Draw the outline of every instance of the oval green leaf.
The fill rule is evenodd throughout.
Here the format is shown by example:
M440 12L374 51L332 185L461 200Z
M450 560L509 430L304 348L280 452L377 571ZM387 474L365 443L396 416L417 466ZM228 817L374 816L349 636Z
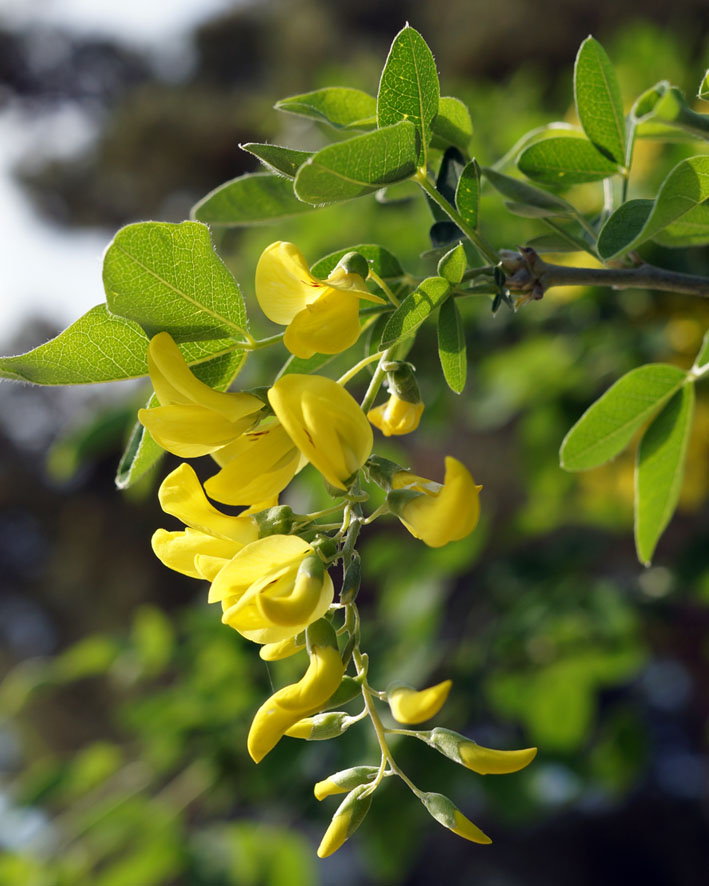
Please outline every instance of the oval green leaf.
M465 154L467 154L473 133L473 126L467 106L461 101L454 97L440 97L437 114L432 122L432 135L431 146L437 148L444 149L450 145L457 147Z
M295 192L298 198L308 203L320 205L348 200L371 193L385 185L411 177L416 170L416 161L418 150L417 130L413 124L406 120L394 125L329 146L315 154L300 168L295 179Z
M313 152L295 150L277 145L258 143L247 143L240 145L241 149L259 158L265 165L278 174L284 175L290 178L294 178L299 167L312 156Z
M239 226L273 222L306 212L312 211L313 207L299 200L294 194L292 182L282 176L268 173L250 173L231 180L218 187L209 193L192 208L191 215L195 220L217 226Z
M448 385L455 393L460 394L464 389L466 381L467 363L465 332L459 310L454 298L449 297L442 304L439 312L438 325L438 344L439 356L445 379Z
M626 130L621 93L613 65L601 44L590 35L581 45L576 58L574 73L574 89L577 112L584 131L591 143L608 159L622 165L625 161Z
M411 121L416 127L420 135L419 165L425 165L426 151L431 135L431 125L438 111L440 90L435 60L423 37L414 29L406 25L394 39L381 76L377 99L377 122L379 127L388 127L400 121Z
M474 158L464 167L457 184L455 194L455 204L464 221L473 229L477 229L479 210L480 188L480 167Z
M618 165L601 154L587 139L574 137L552 137L535 143L524 150L518 159L518 168L528 177L545 184L567 186L601 180L619 172Z
M600 466L620 453L643 424L671 397L679 390L686 378L686 372L676 367L665 364L648 364L632 370L620 379L590 407L568 433L562 444L560 455L561 466L568 471L584 470Z
M640 199L634 199L622 204L607 220L600 232L597 244L599 255L604 259L616 254L621 251L626 243L633 240L643 228L652 210L654 204L652 200Z
M275 109L323 122L336 129L342 130L359 128L370 129L376 127L376 99L364 91L347 87L327 87L313 91L289 97L276 102Z
M390 317L382 335L381 348L388 348L403 338L412 334L425 320L429 315L447 296L450 290L450 283L442 277L430 277L421 282L418 288L408 295Z
M458 285L461 281L467 265L467 258L462 243L458 243L443 256L439 261L437 269L439 276L443 277L453 285Z
M635 539L638 558L645 566L649 565L659 539L674 513L680 493L686 455L691 429L694 405L694 385L690 383L683 386L669 401L649 426L639 444L636 462Z

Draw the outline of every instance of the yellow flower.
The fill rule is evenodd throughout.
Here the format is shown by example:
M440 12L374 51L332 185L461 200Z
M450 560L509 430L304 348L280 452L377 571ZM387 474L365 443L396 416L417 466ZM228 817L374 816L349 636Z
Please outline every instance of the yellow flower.
M373 443L372 430L364 414L352 396L338 383L322 376L290 374L281 377L268 392L268 399L280 423L303 455L325 478L332 487L345 490L370 453Z
M295 356L306 359L317 353L335 354L345 350L356 341L360 333L359 299L382 303L382 299L369 293L361 276L337 267L324 282L313 277L301 252L291 243L278 241L267 247L259 258L255 278L255 291L258 302L265 315L275 323L288 326L283 343Z
M205 482L205 489L210 496L217 501L232 505L249 505L276 497L287 486L304 462L299 451L286 431L279 422L274 422L266 427L245 433L233 443L216 453L215 457L223 469Z
M248 513L235 517L222 514L209 503L194 471L189 464L183 463L166 477L161 484L158 495L162 509L185 524L186 530L170 532L160 528L153 534L152 545L156 556L168 567L191 577L204 578L211 581L219 570L241 550L258 538L258 526L253 517Z
M152 338L148 347L148 366L150 376L160 407L139 410L138 419L161 447L181 457L190 458L212 453L230 443L255 424L264 404L258 398L246 393L225 393L217 391L197 379L187 365L172 337L166 332L161 332Z
M330 644L311 647L309 667L300 681L280 689L259 708L252 722L247 740L247 748L253 760L258 763L270 752L285 734L287 730L304 717L317 713L339 686L344 668L338 649Z
M452 680L447 680L419 692L408 686L396 686L387 690L387 700L392 714L397 721L404 724L415 724L423 722L433 717L440 711L448 697L452 684Z
M442 485L405 471L395 474L393 480L393 491L388 498L390 506L410 533L432 547L440 547L451 541L462 539L472 532L477 524L479 515L479 492L483 486L476 485L471 475L462 463L453 457L447 456L445 460L445 479Z
M318 857L325 858L337 851L359 826L370 808L372 797L371 793L367 793L368 785L361 785L350 792L336 811L322 839L317 852Z
M210 587L209 602L221 602L224 610L222 620L248 639L260 644L274 644L295 636L326 613L334 598L333 583L309 544L297 536L272 535L253 542L242 549L220 571Z
M449 799L440 793L427 793L420 798L433 818L457 835L476 843L488 844L493 841L479 828L475 824L465 817Z
M418 427L424 408L424 402L412 403L400 398L393 392L387 402L370 410L367 414L368 420L386 436L407 434L413 431Z

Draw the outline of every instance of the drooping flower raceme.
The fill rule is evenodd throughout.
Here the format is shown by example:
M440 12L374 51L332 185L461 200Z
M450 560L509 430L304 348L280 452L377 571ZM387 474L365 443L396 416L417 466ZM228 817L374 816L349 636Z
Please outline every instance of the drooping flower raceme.
M248 639L260 644L274 644L295 636L326 613L335 596L332 580L310 545L298 536L272 535L253 542L242 549L220 571L212 583L209 594L209 602L222 602L223 621Z
M348 273L341 267L336 267L326 280L319 280L312 276L301 252L291 243L278 241L267 247L259 258L255 278L255 291L258 302L265 315L275 323L287 326L284 342L289 351L298 357L308 359L316 353L331 354L340 353L355 343L360 334L359 311L360 299L381 303L383 299L370 294L360 274Z
M445 476L443 485L417 476L408 471L401 471L395 474L392 481L392 492L387 496L390 506L410 533L432 547L440 547L450 542L464 538L474 530L479 518L479 493L483 486L476 485L470 473L461 462L448 455L445 460Z
M219 392L199 380L191 371L171 336L166 332L160 332L151 339L148 348L148 365L150 377L160 406L138 411L138 419L161 447L181 457L190 458L212 453L230 443L255 424L264 405L258 398L246 393Z

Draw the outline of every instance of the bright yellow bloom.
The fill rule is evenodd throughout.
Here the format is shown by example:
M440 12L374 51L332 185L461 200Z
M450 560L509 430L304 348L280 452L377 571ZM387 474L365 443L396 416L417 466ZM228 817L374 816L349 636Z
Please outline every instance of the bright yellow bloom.
M441 709L447 700L452 684L452 680L447 680L419 692L409 686L397 686L387 690L387 700L392 714L397 721L404 724L415 724L423 722L435 716Z
M476 843L489 844L493 841L479 828L475 824L465 817L449 799L440 793L427 793L420 798L433 818L457 835Z
M252 542L235 555L217 575L210 588L209 602L221 602L224 610L222 620L248 639L261 644L274 644L295 636L324 615L333 601L334 593L333 583L309 544L297 536L273 535Z
M324 858L329 856L339 849L359 826L370 808L372 797L371 793L366 793L368 785L361 785L350 792L336 811L322 839L317 851L318 857Z
M479 518L479 493L483 486L476 485L469 472L461 462L448 455L445 460L445 479L442 485L405 471L394 474L393 489L418 493L412 497L390 492L390 504L410 533L432 547L441 547L449 542L464 538L474 530Z
M300 681L280 689L259 708L252 722L247 741L247 748L253 760L257 763L263 759L293 725L303 718L317 712L338 688L344 669L338 648L327 645L312 647L308 669Z
M217 461L222 465L222 470L205 482L205 489L210 496L217 501L232 505L247 505L268 500L279 495L292 479L304 462L300 452L279 422L274 422L266 427L245 433L237 440L216 454Z
M197 379L187 365L172 337L166 332L161 332L152 338L148 347L148 366L150 376L160 407L139 410L138 419L161 447L181 457L190 458L212 453L235 440L245 431L254 425L264 404L258 398L246 393L225 393L217 391Z
M246 513L237 517L224 515L210 504L193 469L184 462L166 477L161 484L158 495L162 509L185 524L186 529L182 531L157 530L153 535L152 544L156 556L168 567L191 577L213 579L218 571L241 550L258 538L258 526L253 517Z
M268 392L268 399L278 419L302 454L325 478L330 485L345 490L353 477L369 456L373 445L373 434L366 417L353 397L338 383L322 376L290 374L281 377Z
M359 299L382 303L383 299L369 293L361 276L337 266L326 281L318 280L311 275L302 253L291 243L278 241L267 247L259 258L255 278L255 291L258 302L265 315L275 323L287 326L284 342L289 351L299 358L308 359L316 353L331 354L340 353L355 343L360 333Z
M367 414L368 420L386 436L407 434L413 431L418 427L424 408L424 402L412 403L399 397L392 392L387 402L370 410Z

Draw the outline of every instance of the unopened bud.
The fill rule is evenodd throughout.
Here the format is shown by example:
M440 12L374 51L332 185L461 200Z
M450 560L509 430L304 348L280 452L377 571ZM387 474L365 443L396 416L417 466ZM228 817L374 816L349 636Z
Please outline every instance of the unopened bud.
M369 264L367 260L362 254L355 251L351 251L344 255L337 264L335 271L340 268L347 274L356 274L364 280L368 277L369 271Z
M404 684L395 684L387 688L387 698L392 714L397 721L404 724L416 724L432 718L440 711L448 697L452 684L452 680L447 680L428 688L418 691Z
M277 506L255 513L253 517L257 524L259 531L259 538L262 538L273 535L286 535L290 534L294 521L294 515L292 510L289 506L284 505Z
M314 789L315 798L320 801L329 796L350 791L360 786L370 784L376 777L379 768L372 766L358 766L337 772L325 779L315 784Z
M318 857L325 858L337 851L359 826L365 817L371 805L371 794L368 793L362 796L368 788L366 784L352 790L336 811L334 816L323 837L317 852Z
M393 486L393 479L396 474L406 471L402 466L388 459L373 455L365 463L364 468L370 480L385 490L391 490Z
M421 796L422 801L428 811L434 819L457 835L476 843L488 844L493 841L479 828L459 811L450 799L439 793L428 793Z
M340 736L350 727L352 718L345 712L338 711L318 714L314 716L301 719L286 731L287 736L298 738L309 741L326 740Z
M450 730L437 727L425 736L421 736L427 743L452 760L479 774L507 774L519 771L531 763L537 753L537 748L504 751L483 747L462 735Z

